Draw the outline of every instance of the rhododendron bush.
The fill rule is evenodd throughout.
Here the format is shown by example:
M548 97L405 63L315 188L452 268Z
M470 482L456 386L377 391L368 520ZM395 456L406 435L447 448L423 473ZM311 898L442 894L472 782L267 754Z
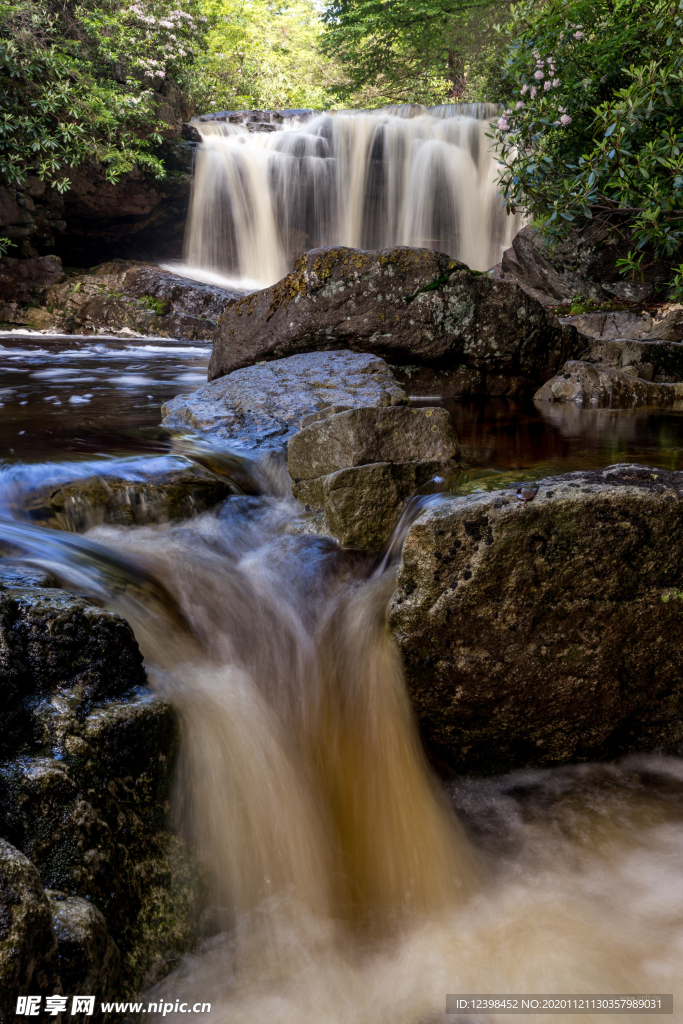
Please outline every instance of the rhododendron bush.
M138 164L161 178L165 175L162 132L167 126L158 119L159 88L168 74L181 86L187 84L199 52L203 49L206 21L195 0L143 0L127 5L111 2L58 2L54 0L0 0L0 179L6 183L21 183L31 173L61 189L68 187L68 170L88 159L100 161L112 181Z
M512 8L512 20L505 28L510 43L503 78L507 104L494 129L501 169L501 189L510 213L522 208L535 217L552 244L595 218L633 245L623 270L635 273L650 260L665 257L673 264L683 253L683 0L672 3L632 0L610 3L603 0L550 0L548 4L524 3Z

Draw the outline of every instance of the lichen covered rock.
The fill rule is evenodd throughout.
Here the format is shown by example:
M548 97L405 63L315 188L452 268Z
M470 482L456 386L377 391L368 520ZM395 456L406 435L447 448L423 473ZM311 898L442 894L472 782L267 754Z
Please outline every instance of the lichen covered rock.
M518 287L475 273L445 254L430 250L404 247L375 252L338 247L312 250L297 261L294 272L272 287L229 302L219 321L209 371L211 380L248 365L303 352L344 348L378 354L393 364L417 364L455 371L462 366L478 372L482 394L487 392L489 376L496 395L501 393L501 379L519 378L537 386L580 350L579 336L572 327L562 327L556 319Z
M98 998L116 997L121 984L119 951L108 930L106 921L102 913L87 899L69 896L56 890L47 890L58 947L60 976L63 992L70 995L86 993L97 993Z
M390 611L391 626L403 654L409 690L427 743L458 771L495 773L526 765L548 765L615 756L632 751L676 746L683 738L683 649L678 641L683 613L683 474L636 466L616 466L600 471L570 474L540 481L538 494L525 509L510 490L450 498L425 512L412 527L406 539Z
M384 360L367 354L336 351L307 353L237 370L200 388L192 394L177 396L162 407L163 425L171 429L208 433L228 442L234 447L261 448L282 448L297 429L301 418L327 410L339 411L360 406L388 406L406 402L405 392L397 383Z

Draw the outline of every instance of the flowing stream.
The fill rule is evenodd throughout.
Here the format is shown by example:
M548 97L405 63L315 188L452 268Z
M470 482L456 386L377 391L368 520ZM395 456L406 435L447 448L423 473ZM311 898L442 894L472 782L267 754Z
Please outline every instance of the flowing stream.
M392 108L381 112L348 112L319 115L303 123L290 118L279 131L250 133L242 126L219 121L195 122L203 138L198 151L186 238L187 273L211 272L268 286L284 276L301 253L319 246L341 245L373 250L398 245L425 247L448 253L477 270L486 270L498 262L522 223L518 216L507 217L496 188L497 166L487 133L497 108L484 104L464 108L454 104L428 109L421 107Z
M251 473L253 494L236 494L213 511L185 521L150 527L99 526L82 536L37 528L22 512L22 502L44 480L97 473L151 474L163 458L183 461L162 431L150 439L146 420L124 436L112 429L109 406L115 394L119 421L143 407L158 417L159 395L144 406L145 388L177 386L168 377L194 373L201 353L141 346L122 356L122 342L97 339L99 363L122 369L85 382L84 346L95 341L55 340L54 364L64 375L45 378L33 341L11 338L12 360L0 423L12 450L0 465L0 544L129 617L145 656L151 686L177 707L183 728L174 802L174 822L196 848L208 883L202 943L147 999L175 1005L175 1000L212 1002L211 1021L238 1024L443 1024L446 993L679 992L683 983L683 766L677 758L642 756L611 764L519 771L499 779L437 779L422 749L385 611L394 583L400 535L387 558L341 549L328 539L300 533L297 512L274 462L242 464L242 484ZM552 423L533 408L501 402L458 406L458 427L472 463L458 484L463 489L492 486L515 472L523 480L546 470L605 464L618 457L679 468L681 410L588 413ZM73 404L76 436L97 437L97 446L47 447L48 461L35 460L42 432L54 429L51 404L74 394L92 398ZM34 402L33 435L28 437L23 402ZM57 400L41 394L47 379ZM225 473L238 465L226 452Z

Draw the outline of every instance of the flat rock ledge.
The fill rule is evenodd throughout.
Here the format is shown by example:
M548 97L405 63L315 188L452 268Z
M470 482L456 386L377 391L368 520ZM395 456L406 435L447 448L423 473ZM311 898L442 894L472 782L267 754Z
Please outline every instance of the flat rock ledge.
M395 591L390 603L390 624L403 655L409 691L427 744L457 772L493 774L520 767L609 758L635 751L678 748L683 738L683 649L679 643L683 609L683 474L632 465L616 465L600 471L568 474L540 481L537 496L524 508L511 489L449 498L424 513L413 525L406 538Z
M683 398L683 383L653 383L639 377L639 366L632 365L617 369L580 361L567 361L561 372L541 387L534 396L535 402L551 402L572 403L594 407L619 407L669 404Z
M302 418L326 410L337 412L362 406L395 406L407 401L406 395L383 360L369 354L341 351L301 354L236 370L200 388L191 395L180 395L162 406L163 426L174 430L203 432L238 448L283 449L296 430Z
M394 364L422 370L413 378L427 394L433 385L428 372L454 375L455 387L463 393L504 395L534 390L569 358L577 357L585 344L572 326L561 326L555 317L517 286L475 272L445 254L423 249L400 247L377 252L337 247L311 250L297 261L293 272L273 286L229 302L218 322L208 377L213 380L243 367L300 353L347 348L357 352L371 352Z

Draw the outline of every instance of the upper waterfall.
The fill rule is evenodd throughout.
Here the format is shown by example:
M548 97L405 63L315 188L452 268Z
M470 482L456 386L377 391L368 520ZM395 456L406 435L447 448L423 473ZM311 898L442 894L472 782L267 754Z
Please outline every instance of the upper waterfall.
M362 111L315 115L307 120L288 118L276 129L250 133L242 125L216 120L194 122L203 138L197 157L184 254L191 267L235 278L245 278L265 286L285 276L298 256L312 248L337 244L370 250L405 244L441 250L481 271L497 263L522 223L519 216L507 216L496 189L496 161L486 133L497 108L491 104L451 105L429 108L408 104L374 112Z

